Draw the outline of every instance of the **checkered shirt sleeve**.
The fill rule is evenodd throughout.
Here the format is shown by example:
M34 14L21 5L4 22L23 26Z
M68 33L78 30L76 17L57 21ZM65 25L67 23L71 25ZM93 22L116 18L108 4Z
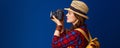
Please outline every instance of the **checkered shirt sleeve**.
M79 43L80 45L80 42L77 41L82 39L80 39L80 34L78 32L74 31L70 31L70 32L63 36L62 37L54 36L52 42L52 48L56 48L63 47L61 48L66 47L72 44L78 44Z

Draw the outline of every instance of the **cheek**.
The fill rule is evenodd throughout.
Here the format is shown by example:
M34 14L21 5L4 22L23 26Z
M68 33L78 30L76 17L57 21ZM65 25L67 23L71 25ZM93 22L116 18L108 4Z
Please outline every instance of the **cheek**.
M69 23L73 23L76 19L76 17L74 16L68 16L67 19L68 24Z

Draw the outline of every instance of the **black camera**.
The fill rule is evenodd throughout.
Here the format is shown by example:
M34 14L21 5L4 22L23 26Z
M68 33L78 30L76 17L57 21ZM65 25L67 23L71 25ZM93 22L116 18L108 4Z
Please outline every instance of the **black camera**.
M61 9L57 9L57 11L53 12L51 10L50 17L52 20L53 18L54 15L58 20L62 21L64 17L64 11Z

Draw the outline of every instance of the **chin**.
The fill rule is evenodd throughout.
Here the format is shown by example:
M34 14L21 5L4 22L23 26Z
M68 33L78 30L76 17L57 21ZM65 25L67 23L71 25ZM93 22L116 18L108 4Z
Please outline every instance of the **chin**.
M67 23L71 23L71 21L67 20Z

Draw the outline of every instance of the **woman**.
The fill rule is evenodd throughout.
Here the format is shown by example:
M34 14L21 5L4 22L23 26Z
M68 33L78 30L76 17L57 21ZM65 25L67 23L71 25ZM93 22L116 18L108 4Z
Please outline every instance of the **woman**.
M74 30L78 28L83 30L87 35L88 37L88 31L85 24L85 20L89 18L86 16L86 15L88 11L88 7L87 6L84 2L75 0L73 1L72 2L70 8L65 8L65 10L68 10L68 13L66 14L67 18L67 23L72 23L72 25L73 25L69 31L66 31L63 26L63 23L57 19L53 16L52 22L53 20L55 22L57 26L56 27L56 31L55 29L54 36L52 42L52 48L85 48L88 44L88 42L82 33L77 30Z

